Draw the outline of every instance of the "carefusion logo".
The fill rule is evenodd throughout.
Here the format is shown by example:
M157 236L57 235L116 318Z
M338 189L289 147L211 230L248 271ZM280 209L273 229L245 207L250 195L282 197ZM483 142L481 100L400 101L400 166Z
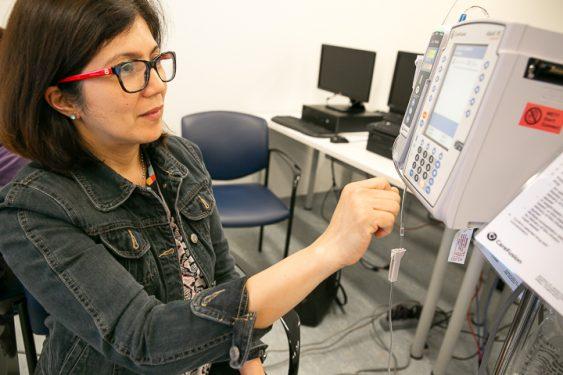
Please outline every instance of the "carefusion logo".
M489 241L493 242L499 247L503 250L518 263L522 263L522 260L513 252L511 248L504 244L498 237L496 233L491 231L492 232L488 232L486 237Z

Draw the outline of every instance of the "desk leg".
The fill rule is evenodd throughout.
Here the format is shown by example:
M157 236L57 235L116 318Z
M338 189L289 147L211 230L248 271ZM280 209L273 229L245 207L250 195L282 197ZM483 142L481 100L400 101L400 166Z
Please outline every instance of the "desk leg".
M457 231L446 227L443 234L441 242L432 273L432 275L417 328L413 344L411 348L411 356L416 359L422 358L422 354L427 338L430 329L433 322L437 303L439 299L443 284L445 272L447 267L449 251L454 237Z
M433 369L432 374L437 375L442 375L446 374L446 369L453 354L455 346L465 322L467 309L477 286L481 272L485 263L484 257L476 247L474 248L455 304L453 313L450 319L446 333Z
M315 149L313 151L312 157L309 174L308 188L306 198L305 204L304 208L307 210L311 210L313 205L314 191L315 184L319 157L319 151Z

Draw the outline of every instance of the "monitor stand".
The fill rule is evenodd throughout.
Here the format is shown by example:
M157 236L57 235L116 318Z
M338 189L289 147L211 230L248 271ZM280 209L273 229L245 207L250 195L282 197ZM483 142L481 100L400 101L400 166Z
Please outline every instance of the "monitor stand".
M355 99L350 99L350 104L348 105L332 105L326 104L326 108L339 112L343 113L354 114L362 113L366 110L364 105L363 102L354 100Z

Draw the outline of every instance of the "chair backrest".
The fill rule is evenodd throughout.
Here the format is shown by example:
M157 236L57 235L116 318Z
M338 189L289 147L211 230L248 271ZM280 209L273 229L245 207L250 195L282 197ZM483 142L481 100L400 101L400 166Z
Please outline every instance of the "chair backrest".
M201 150L205 164L213 179L218 180L229 180L243 177L266 168L268 160L268 129L266 121L262 118L247 114L237 112L221 111L211 111L187 115L182 118L182 136L198 145Z

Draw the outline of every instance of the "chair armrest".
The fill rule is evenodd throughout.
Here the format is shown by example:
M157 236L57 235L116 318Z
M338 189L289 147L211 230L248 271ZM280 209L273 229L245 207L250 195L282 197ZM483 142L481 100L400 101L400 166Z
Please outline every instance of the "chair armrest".
M301 169L297 163L288 155L284 152L278 149L273 148L269 150L270 154L275 153L277 153L282 159L290 168L292 170L294 182L298 182L301 176Z
M230 255L234 258L236 267L245 275L247 276L251 276L263 270L257 269L257 267L253 266L237 254L231 250Z
M295 310L291 310L280 319L288 340L289 354L289 366L288 375L297 375L298 373L300 356L300 322L298 314ZM254 267L237 254L231 251L231 254L235 260L236 266L246 275L251 276L251 275L261 271Z

